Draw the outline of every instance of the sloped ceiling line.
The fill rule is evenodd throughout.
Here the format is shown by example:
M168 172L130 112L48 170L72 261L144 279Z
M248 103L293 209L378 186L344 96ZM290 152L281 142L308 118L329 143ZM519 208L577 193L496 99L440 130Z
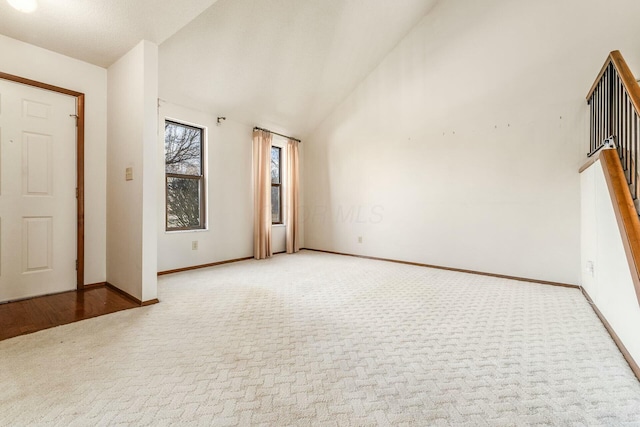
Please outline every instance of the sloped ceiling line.
M167 0L39 0L39 7L33 14L23 14L13 9L6 1L0 0L0 33L19 40L106 68L144 39L159 44L159 91L161 98L173 103L216 114L222 111L233 120L251 125L255 124L304 137L335 109L433 7L439 0L405 0L398 2L382 0L185 0L178 2Z

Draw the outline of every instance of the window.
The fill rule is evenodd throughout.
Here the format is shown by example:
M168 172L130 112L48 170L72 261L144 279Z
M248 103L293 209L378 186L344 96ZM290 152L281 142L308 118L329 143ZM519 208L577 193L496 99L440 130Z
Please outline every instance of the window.
M205 229L203 156L204 144L204 129L170 121L165 121L165 155L166 211L166 230L168 231Z
M273 146L271 150L271 200L272 224L282 224L282 202L281 191L282 187L281 172L281 148Z

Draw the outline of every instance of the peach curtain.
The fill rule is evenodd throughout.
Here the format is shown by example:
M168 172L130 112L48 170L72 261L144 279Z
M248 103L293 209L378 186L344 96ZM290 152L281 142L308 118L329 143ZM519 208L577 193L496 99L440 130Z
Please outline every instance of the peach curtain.
M268 132L260 130L254 130L253 135L253 167L254 189L254 259L264 259L272 256L271 235L272 222L271 215L271 174L270 170L271 160L272 135Z
M287 146L287 171L286 201L286 216L285 220L286 226L286 253L293 253L299 251L299 228L298 223L299 201L299 172L298 149L298 141L289 139Z

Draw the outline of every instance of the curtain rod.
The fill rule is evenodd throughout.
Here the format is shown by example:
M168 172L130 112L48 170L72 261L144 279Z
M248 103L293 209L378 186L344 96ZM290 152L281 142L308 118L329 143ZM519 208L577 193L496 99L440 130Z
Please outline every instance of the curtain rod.
M294 140L300 143L301 143L301 140L299 139L288 136L262 128L256 126L252 129L255 130L260 130L264 131L289 139Z

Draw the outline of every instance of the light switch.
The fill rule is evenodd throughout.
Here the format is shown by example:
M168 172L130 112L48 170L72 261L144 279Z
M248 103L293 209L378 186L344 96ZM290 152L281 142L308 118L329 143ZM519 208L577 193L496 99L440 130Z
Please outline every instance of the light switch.
M130 181L133 180L133 168L131 167L127 167L125 173L125 177L126 181Z
M594 277L594 273L595 269L594 262L590 260L589 259L586 263L586 269L588 274L592 277Z

